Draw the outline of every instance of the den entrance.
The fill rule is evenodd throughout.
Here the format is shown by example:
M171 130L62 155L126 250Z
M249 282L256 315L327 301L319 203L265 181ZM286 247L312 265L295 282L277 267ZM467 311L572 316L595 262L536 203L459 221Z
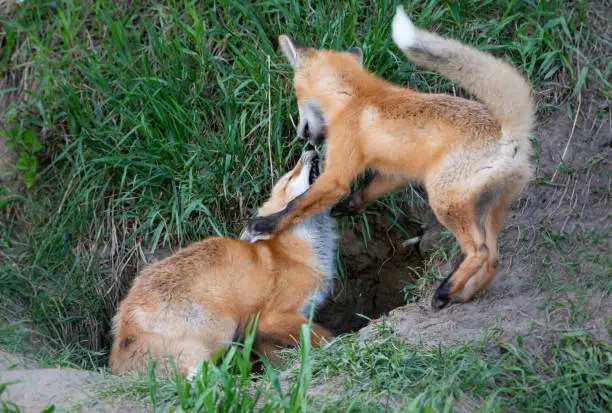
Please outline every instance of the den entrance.
M339 226L340 238L338 246L341 264L338 270L332 294L314 316L316 321L336 334L355 331L365 326L369 319L374 319L406 303L407 294L414 288L415 270L420 270L424 263L418 247L403 247L403 242L410 237L417 236L421 226L406 219L399 222L395 219L391 220L379 214L368 214L346 221Z

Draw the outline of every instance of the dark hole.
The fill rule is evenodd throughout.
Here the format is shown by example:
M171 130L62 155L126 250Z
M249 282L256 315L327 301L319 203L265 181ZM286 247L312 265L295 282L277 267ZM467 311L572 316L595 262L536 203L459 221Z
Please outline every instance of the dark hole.
M315 320L337 334L355 331L365 326L369 321L360 315L374 319L406 303L405 286L413 285L415 275L409 267L418 268L422 267L422 259L416 247L402 247L402 242L408 238L404 233L392 225L385 217L369 215L368 220L370 239L363 233L360 225L346 225L341 234L339 246L343 265L346 276L346 280L336 280L333 294L316 313ZM404 229L413 236L421 232L420 227L413 223L401 223ZM367 238L367 247L363 238Z

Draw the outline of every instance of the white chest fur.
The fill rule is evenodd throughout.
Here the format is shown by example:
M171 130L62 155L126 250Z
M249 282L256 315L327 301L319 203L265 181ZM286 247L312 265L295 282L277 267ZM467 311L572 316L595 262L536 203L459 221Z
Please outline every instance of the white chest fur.
M303 303L301 311L304 316L309 317L313 301L315 309L319 307L329 294L331 290L333 278L335 273L335 265L337 246L337 235L336 224L327 211L318 215L306 218L299 224L295 230L300 236L303 239L310 243L316 256L316 268L319 272L321 277L320 282L318 286Z

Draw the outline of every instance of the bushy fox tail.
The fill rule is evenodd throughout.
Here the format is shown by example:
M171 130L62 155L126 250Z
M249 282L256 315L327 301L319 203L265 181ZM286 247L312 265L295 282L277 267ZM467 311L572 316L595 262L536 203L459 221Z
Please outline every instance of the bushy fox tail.
M530 86L513 66L488 54L451 39L444 38L436 34L417 28L404 12L400 5L392 22L392 36L395 43L414 64L439 73L451 80L458 82L461 86L481 100L502 126L502 140L526 140L533 126L535 109Z

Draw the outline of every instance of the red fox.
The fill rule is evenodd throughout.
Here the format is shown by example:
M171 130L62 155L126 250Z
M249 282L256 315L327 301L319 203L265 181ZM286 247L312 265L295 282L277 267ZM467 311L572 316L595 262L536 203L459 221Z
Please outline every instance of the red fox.
M200 361L210 359L213 354L244 332L250 320L259 313L254 347L260 353L268 356L277 345L289 346L299 339L301 325L307 323L312 301L317 305L323 301L330 289L335 266L336 236L335 222L327 210L288 228L272 240L254 243L225 237L211 237L180 250L170 257L149 266L137 277L113 320L114 341L111 349L110 366L113 373L145 370L149 356L158 361L158 374L171 373L168 356L172 357L181 375L193 375ZM274 186L270 199L259 209L258 214L270 214L283 208L288 202L308 189L321 172L321 161L317 150L306 150L293 170L282 177ZM332 333L313 323L312 330L312 344L317 345L332 338Z
M337 202L349 191L352 180L367 169L378 171L376 176L334 208L336 215L360 210L370 201L412 182L424 183L430 204L439 221L454 233L461 245L464 258L460 265L437 289L432 300L433 308L442 308L450 302L464 302L488 287L497 272L498 262L498 238L509 205L533 177L529 135L534 123L534 107L530 85L511 65L457 41L417 28L399 6L392 24L392 36L395 43L415 64L438 72L459 84L483 103L442 94L423 94L388 82L363 68L363 53L358 47L346 52L318 50L300 45L285 35L279 37L280 47L294 70L294 83L300 116L297 132L315 145L327 138L328 152L325 171L309 191L289 203L285 209L269 216L256 218L248 224L247 237L252 240L267 238L309 215L316 214Z

